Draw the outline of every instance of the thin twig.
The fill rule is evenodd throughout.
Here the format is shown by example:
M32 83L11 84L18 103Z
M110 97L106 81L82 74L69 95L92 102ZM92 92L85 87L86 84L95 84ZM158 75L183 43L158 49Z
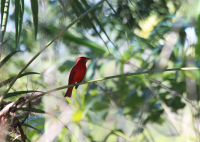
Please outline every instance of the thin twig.
M25 135L20 123L19 124L19 121L17 125L21 135L21 141L24 142L26 141L27 137L26 135Z
M30 114L31 107L31 103L29 101L29 107L27 115L21 123L22 126L23 124Z

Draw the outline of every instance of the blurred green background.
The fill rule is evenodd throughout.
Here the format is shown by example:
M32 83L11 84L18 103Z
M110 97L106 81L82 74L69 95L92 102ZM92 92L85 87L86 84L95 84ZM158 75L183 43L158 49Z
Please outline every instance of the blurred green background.
M126 77L120 77L88 84L81 85L76 91L74 88L72 97L65 99L64 96L66 89L47 94L43 97L32 102L32 106L31 113L23 126L24 131L30 141L50 141L61 142L66 141L77 142L104 141L113 142L117 141L122 142L128 141L141 142L164 142L173 141L177 142L188 141L200 141L200 129L199 114L195 108L183 98L175 96L173 92L174 91L187 98L199 108L199 97L200 81L199 70L187 71L179 71L165 72L164 69L171 68L194 67L200 67L200 0L107 0L83 18L81 19L54 42L25 70L26 74L17 80L9 91L7 96L3 101L16 101L20 96L31 95L27 92L32 90L44 92L68 84L68 78L70 70L74 65L78 57L83 56L92 58L87 64L88 69L84 80L86 81L115 75L152 70L159 70L159 73L144 74ZM1 68L0 73L0 79L1 85L0 91L2 95L8 84L6 80L16 75L28 62L31 58L62 30L78 17L90 8L96 5L100 1L96 0L33 0L29 1L21 0L11 0L9 6L9 12L4 39L3 52L1 56L1 61L10 54L9 58ZM25 104L17 113L22 121L24 118L27 107ZM1 0L1 21L4 8L5 0ZM15 133L9 133L9 137L15 137ZM155 79L161 83L156 82L151 79Z

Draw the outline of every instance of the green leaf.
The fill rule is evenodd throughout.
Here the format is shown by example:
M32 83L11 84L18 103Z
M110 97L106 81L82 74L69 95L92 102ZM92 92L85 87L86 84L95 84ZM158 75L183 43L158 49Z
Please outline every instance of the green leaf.
M23 20L24 8L24 0L20 0L20 2L21 2L19 6L20 6L19 13L19 30L18 37L16 41L16 50L18 48L19 44L20 38L22 27Z
M70 42L68 41L81 45L91 48L93 54L95 54L95 53L99 55L101 55L105 53L106 53L108 52L104 49L106 48L100 45L95 42L91 41L92 40L85 38L87 37L81 38L77 37L69 33L66 33L66 31L63 35L64 42L67 42L65 41ZM49 35L49 32L54 33L59 30L58 28L51 25L49 25L42 28L43 32L45 32L44 29L48 29L50 31L46 31Z
M28 93L39 92L43 93L41 92L43 91L28 90L30 91L21 91L9 93L6 95L5 99L11 97L20 95Z
M41 113L45 114L46 112L42 110L34 108L31 108L30 110L31 114L32 112L37 113ZM23 108L21 108L18 110L29 111L29 108L27 107Z
M65 38L70 41L70 40L76 43L78 43L86 46L91 48L95 53L100 54L106 53L106 50L104 50L105 48L92 41L88 39L84 39L73 36L72 34L67 33L63 35L65 36Z
M131 57L130 54L129 50L125 50L127 51L124 51L124 57L126 61L130 60Z
M6 80L1 82L0 85L0 87L2 87L11 82L13 80L11 79L15 79L13 78L16 76L12 77ZM20 78L27 75L40 74L36 72L27 72L25 73L20 75L19 78Z
M4 58L0 63L0 69L14 54L21 51L15 51L11 53Z
M35 33L35 40L36 40L38 28L38 0L31 0L31 7L33 16L33 20Z
M34 127L38 127L37 128L42 125L43 126L44 126L45 122L45 119L43 117L39 116L35 117L35 115L32 115L29 117L30 118L26 120L26 124L27 123L32 126ZM40 127L42 128L40 129L44 129L44 127Z
M124 64L122 62L120 65L120 73L123 74L124 72Z
M1 27L2 25L3 20L2 22L3 19L3 16L5 4L5 0L1 0Z
M200 33L198 32L196 32L198 39L198 41L196 45L195 46L195 55L198 59L200 55ZM199 14L196 25L196 31L199 31L200 29L200 14Z
M42 134L43 134L42 131L41 131L34 127L28 124L25 123L21 126L25 126L33 129L37 131Z
M15 13L14 11L15 17L15 24L16 34L15 35L16 47L17 49L18 36L19 36L18 33L18 26L19 20L18 22L19 18L18 16L19 16L20 2L20 0L15 0Z

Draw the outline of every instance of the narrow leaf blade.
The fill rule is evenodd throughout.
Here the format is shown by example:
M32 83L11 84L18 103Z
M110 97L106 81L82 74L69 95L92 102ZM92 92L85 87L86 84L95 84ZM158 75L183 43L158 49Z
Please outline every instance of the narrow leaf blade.
M37 92L41 92L42 94L42 91L28 90L30 91L21 91L9 93L6 95L5 99L10 97L17 96L24 94Z
M31 108L30 111L32 113L41 113L45 114L46 112L42 110L34 108ZM18 110L29 111L29 108L25 107L27 108L21 108Z
M19 13L19 28L17 41L17 45L15 46L17 46L16 50L19 46L20 37L21 33L23 20L24 8L24 0L21 0L21 2L19 6L20 6Z
M28 124L25 123L21 126L25 126L33 129L37 131L42 134L43 134L40 130Z
M13 77L12 77L8 79L1 82L0 83L0 88L4 86L12 81L12 78L13 80L15 76ZM39 74L41 73L33 72L27 72L25 73L20 75L19 78L20 78L27 75Z
M1 25L2 27L3 17L4 10L5 4L5 0L1 0Z
M12 56L18 52L21 52L19 51L15 51L11 53L4 58L0 63L0 69Z
M33 16L33 20L35 33L35 40L36 40L38 28L38 0L31 0L31 7Z
M98 31L96 27L89 16L87 14L85 17L87 23L88 23L98 36L99 36L106 46L108 50L109 52L109 50L106 43L103 39L99 32ZM78 0L74 0L74 5L76 6L79 11L81 11L81 13L84 13L85 12L84 8Z
M16 31L15 38L16 43L15 41L16 45L16 49L17 47L17 43L19 34L18 36L18 30L19 16L18 18L19 14L20 4L19 5L20 1L21 0L15 0L15 13L14 11L15 15L15 27Z

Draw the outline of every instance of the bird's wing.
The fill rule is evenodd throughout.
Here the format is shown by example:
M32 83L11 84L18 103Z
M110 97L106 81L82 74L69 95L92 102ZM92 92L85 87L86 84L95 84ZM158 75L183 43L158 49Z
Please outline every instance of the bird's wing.
M72 68L72 69L69 76L68 84L74 84L75 82L73 80L75 73L74 68Z

